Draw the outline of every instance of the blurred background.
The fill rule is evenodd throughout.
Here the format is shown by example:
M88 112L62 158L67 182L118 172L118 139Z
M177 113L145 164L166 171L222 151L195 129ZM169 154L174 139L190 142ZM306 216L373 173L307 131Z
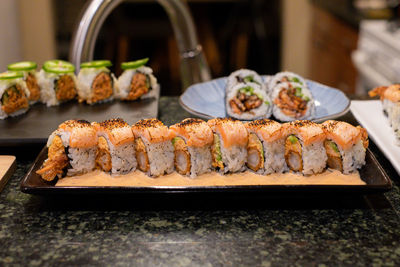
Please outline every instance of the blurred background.
M196 24L199 38L214 77L225 76L240 68L251 68L262 74L273 74L281 70L293 71L308 78L339 89L349 94L363 94L372 87L390 83L400 82L400 41L398 0L337 0L333 1L299 0L187 0ZM178 95L182 93L179 68L179 55L172 28L164 9L157 2L146 0L132 1L128 0L116 8L107 19L96 42L95 59L109 59L114 63L113 70L118 76L121 71L119 67L121 62L150 57L149 63L162 86L162 95ZM41 63L49 59L58 58L68 60L71 38L86 0L0 0L0 20L3 26L0 30L0 67L3 72L8 63L21 60L32 60Z

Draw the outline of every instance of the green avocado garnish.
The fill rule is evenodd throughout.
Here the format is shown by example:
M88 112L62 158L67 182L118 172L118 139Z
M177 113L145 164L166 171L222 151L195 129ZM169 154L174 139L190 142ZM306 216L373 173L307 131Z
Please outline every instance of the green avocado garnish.
M292 143L290 144L294 144L298 141L297 137L293 136L295 135L290 135L288 138L288 140Z
M293 77L292 76L291 81L297 83L302 84L302 83L297 77Z
M334 142L330 141L329 144L331 147L335 152L339 152L339 150L337 146Z
M174 146L176 142L180 139L183 139L179 137L174 137L171 141Z
M220 140L218 135L216 134L214 134L215 150L217 154L216 156L216 160L219 162L222 161L222 157L220 144Z

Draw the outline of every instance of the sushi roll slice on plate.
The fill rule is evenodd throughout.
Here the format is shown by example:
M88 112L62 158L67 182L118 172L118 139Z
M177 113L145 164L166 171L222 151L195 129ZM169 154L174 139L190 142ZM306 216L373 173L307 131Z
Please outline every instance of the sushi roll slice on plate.
M228 76L226 88L226 92L228 92L232 89L238 84L247 83L255 83L259 85L265 92L265 88L266 89L263 81L260 75L256 72L252 70L246 69L241 69L232 73Z
M372 97L379 95L382 103L383 111L388 118L397 140L397 145L400 145L400 84L395 84L388 86L383 86L375 88L368 93Z
M250 122L244 124L249 133L249 140L247 146L247 161L246 163L247 167L257 173L262 174L281 173L287 170L287 167L285 159L285 141L282 124L272 120L266 119L258 120Z
M66 176L72 176L86 173L92 171L95 167L95 163L97 147L97 135L96 130L89 122L82 120L69 120L59 125L58 129L51 134L47 142L48 152L48 157L44 162L42 167L36 173L40 175L45 181L52 181L57 177L61 178L66 171Z
M20 72L9 71L0 74L0 119L4 119L9 116L16 116L25 113L29 108L29 100L30 93L23 79L23 74Z
M314 100L310 90L306 87L300 84L296 83L291 83L285 82L277 85L273 90L271 97L271 99L274 105L273 108L273 116L277 119L284 122L288 121L301 120L310 120L314 118L315 114L315 109Z
M210 149L213 142L213 133L209 125L204 120L188 118L179 123L171 126L170 128L176 136L172 140L174 147L175 159L174 157L175 167L178 173L189 176L193 178L201 174L206 173L211 171L212 163L212 158Z
M351 173L362 167L365 163L366 148L368 147L368 135L365 129L359 126L356 127L345 122L340 121L328 120L321 124L326 136L324 143L328 159L327 160L328 167L339 170L345 174Z
M213 132L213 143L211 148L212 156L212 167L221 173L236 172L245 170L245 165L247 157L247 153L248 133L243 123L240 121L229 118L215 118L217 119L212 119L207 122Z
M24 77L24 80L30 93L29 100L29 104L33 104L40 100L40 88L38 84L37 74L36 70L38 65L34 62L30 61L21 61L23 62L19 62L13 63L8 65L7 68L9 71L17 71L23 73Z
M322 172L325 168L327 159L326 151L324 146L325 136L322 126L313 122L304 120L302 121L296 121L284 124L285 148L285 157L286 163L290 170L301 173L305 175L317 174Z
M113 66L109 60L95 60L97 61L85 62L80 65L80 71L77 78L78 80L78 93L80 102L86 101L86 103L91 104L107 102L112 100L114 95L114 85L116 81L115 76L109 71L108 67Z
M272 111L272 105L271 100L264 90L256 83L240 83L235 86L229 91L227 92L226 99L226 109L228 116L238 119L243 120L251 120L263 118L270 118Z
M132 126L132 131L135 137L135 141L136 157L138 166L137 167L148 175L155 177L173 172L174 168L174 149L171 140L174 137L172 132L159 120L154 118L152 119L142 119Z
M266 84L267 84L268 92L272 93L275 87L281 83L294 83L299 84L303 87L307 87L307 84L304 78L297 74L292 72L284 71L286 72L280 72L276 74L268 80Z
M118 79L116 83L115 93L115 97L124 100L132 101L138 99L142 99L150 97L155 95L151 93L158 91L159 86L151 68L144 65L148 62L148 58L130 62L125 62L121 64L121 67L124 71Z
M48 106L54 106L58 105L63 102L71 100L75 98L77 93L77 84L75 74L74 75L75 67L71 63L61 60L49 60L44 63L41 70L37 76L38 80L38 84L40 88L41 101Z
M96 128L98 137L98 147L96 155L96 167L106 172L111 172L111 174L125 174L135 170L137 165L134 144L134 136L131 129L131 126L123 120L119 118L97 123L92 123L95 128Z

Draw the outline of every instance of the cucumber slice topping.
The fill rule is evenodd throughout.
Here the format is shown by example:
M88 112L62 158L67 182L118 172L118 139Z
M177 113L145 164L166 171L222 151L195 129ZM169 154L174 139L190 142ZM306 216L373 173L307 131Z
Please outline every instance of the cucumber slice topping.
M80 64L80 67L83 68L97 68L108 67L112 66L112 63L108 60L94 60L96 61L85 62Z
M18 62L10 64L7 67L8 70L13 71L28 71L33 70L37 68L37 64L35 62L31 61L21 61L23 62Z
M145 59L135 60L137 61L124 62L121 64L121 68L124 70L131 69L135 69L140 67L144 65L148 62L149 58L143 58Z
M48 60L50 61L46 61L43 66L43 70L49 73L63 74L67 73L71 73L75 71L75 66L70 63L66 61L60 60Z
M6 71L8 72L4 72L0 74L0 80L7 80L14 79L23 78L23 73L14 71Z

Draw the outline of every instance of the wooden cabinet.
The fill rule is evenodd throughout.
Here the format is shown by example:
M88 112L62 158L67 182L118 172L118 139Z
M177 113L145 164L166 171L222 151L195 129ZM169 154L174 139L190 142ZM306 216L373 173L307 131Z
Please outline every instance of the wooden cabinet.
M339 89L348 94L354 94L357 72L351 60L351 52L357 48L358 33L356 29L323 9L313 6L312 11L312 20L310 46L310 64L309 68L310 72L310 79L314 80Z

